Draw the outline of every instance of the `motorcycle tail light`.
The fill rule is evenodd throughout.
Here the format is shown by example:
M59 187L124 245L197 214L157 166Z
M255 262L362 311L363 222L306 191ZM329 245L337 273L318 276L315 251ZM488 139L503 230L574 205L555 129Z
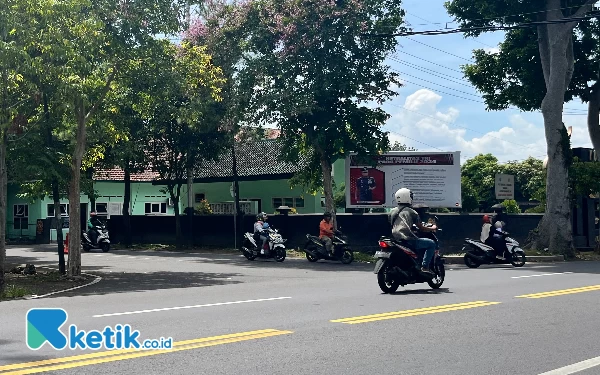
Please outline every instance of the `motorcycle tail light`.
M379 244L380 248L386 248L390 247L388 243L384 241L379 241Z

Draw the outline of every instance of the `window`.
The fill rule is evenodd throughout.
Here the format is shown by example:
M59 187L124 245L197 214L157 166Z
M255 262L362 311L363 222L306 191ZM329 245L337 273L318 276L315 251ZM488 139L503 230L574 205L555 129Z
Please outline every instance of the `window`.
M18 230L28 229L28 204L15 204L13 210L13 229Z
M203 193L199 193L195 194L195 203L201 203L204 199L205 201L205 194Z
M305 207L304 204L304 198L298 197L296 198L295 199L295 206L293 206L297 208L301 208Z
M47 217L55 217L55 215L54 204L48 204L47 207ZM68 217L68 204L60 204L60 208L61 216L66 217Z
M258 212L262 212L262 200L260 199L254 198L250 198L245 200L253 202L258 202L257 207Z
M284 198L284 206L293 207L294 207L294 199L292 198Z
M96 207L95 210L98 216L108 216L108 203L96 203Z
M282 198L273 198L273 207L276 209L284 204Z
M167 212L167 204L165 203L145 203L145 214L166 214Z

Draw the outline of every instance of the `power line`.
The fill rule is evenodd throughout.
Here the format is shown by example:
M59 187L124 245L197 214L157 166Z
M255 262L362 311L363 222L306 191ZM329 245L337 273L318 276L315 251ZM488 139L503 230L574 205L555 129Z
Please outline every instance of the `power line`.
M363 34L364 36L377 37L403 37L418 35L439 35L461 33L472 31L498 31L529 28L532 28L544 25L557 24L561 24L582 21L598 17L600 13L596 11L589 15L577 17L567 17L555 20L532 22L508 26L485 26L465 28L438 30L433 30L414 32L406 32L390 34ZM449 54L447 51L441 51Z
M431 61L415 55L409 53L404 51L399 51L402 53L409 56L419 59L432 64L435 65L439 66L452 71L457 72L462 74L463 72L460 71ZM396 56L398 55L393 55Z
M411 38L406 38L408 39L433 49L447 54L467 61L473 62L473 60L462 57L451 53L432 46L422 42L416 40ZM400 35L395 35L398 36L402 36Z

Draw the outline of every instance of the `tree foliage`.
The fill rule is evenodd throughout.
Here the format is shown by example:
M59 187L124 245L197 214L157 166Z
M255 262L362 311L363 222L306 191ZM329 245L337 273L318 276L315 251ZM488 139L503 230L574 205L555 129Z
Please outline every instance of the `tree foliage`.
M249 113L255 113L258 121L277 124L281 128L289 159L296 161L301 153L311 160L305 173L299 175L306 186L316 189L324 188L327 210L335 213L332 187L331 168L333 162L351 152L366 154L389 148L387 134L380 128L390 116L380 108L367 107L366 102L373 101L381 103L396 94L390 88L392 83L399 84L396 74L392 73L382 62L396 48L397 42L394 38L366 38L363 33L382 33L401 29L404 13L398 1L386 0L348 0L344 1L314 0L259 0L248 4L246 14L240 25L246 36L244 68L240 75L241 81L252 94Z

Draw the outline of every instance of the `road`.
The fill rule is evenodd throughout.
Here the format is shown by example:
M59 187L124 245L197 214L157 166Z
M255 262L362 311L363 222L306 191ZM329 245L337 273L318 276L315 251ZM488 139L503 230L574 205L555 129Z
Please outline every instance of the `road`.
M282 263L260 260L251 262L236 254L192 254L153 252L115 251L107 254L83 253L84 270L104 278L98 284L41 299L1 302L0 375L40 373L65 374L180 374L414 374L479 375L483 374L560 375L575 373L571 365L590 359L579 366L581 375L600 374L598 301L600 297L600 264L593 262L530 264L518 269L507 266L483 266L477 270L449 264L445 284L435 292L425 284L409 286L392 295L381 294L372 270L373 264L321 262L314 264L302 259L287 259ZM78 329L92 330L126 323L140 331L142 338L172 337L176 345L170 352L152 350L132 351L54 350L47 344L36 352L28 349L25 342L25 317L28 310L32 308L64 308L68 313L67 325L76 324ZM51 248L17 249L8 250L9 261L38 259L36 264L55 261Z

